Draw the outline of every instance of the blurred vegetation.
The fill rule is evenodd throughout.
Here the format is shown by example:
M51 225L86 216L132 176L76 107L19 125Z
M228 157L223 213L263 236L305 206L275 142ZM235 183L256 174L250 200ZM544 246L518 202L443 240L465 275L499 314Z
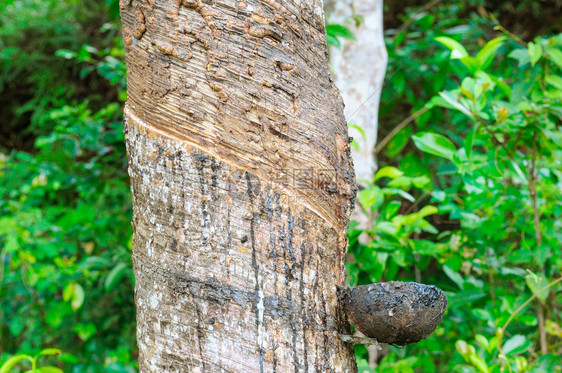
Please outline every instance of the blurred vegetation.
M377 158L380 168L375 176L359 194L358 201L371 223L367 230L353 224L349 229L351 259L348 267L352 284L362 284L383 280L419 281L436 285L445 290L449 299L449 307L441 325L429 339L402 349L389 347L376 372L562 372L562 285L561 239L562 235L562 47L561 20L559 16L562 3L554 1L490 2L478 1L425 3L410 1L413 8L400 8L399 20L387 18L385 39L389 54L389 63L385 85L382 91ZM366 348L357 347L361 369L368 371ZM392 14L398 3L390 3L386 15Z
M562 110L562 44L559 1L444 2L386 1L385 20L389 65L382 100L379 138L385 141L376 152L381 169L359 196L359 202L373 223L367 230L350 227L350 282L356 284L395 279L436 284L447 292L451 304L441 326L429 339L403 349L389 347L376 372L552 372L561 371L562 337L561 285L546 286L562 276L561 246ZM131 205L122 130L122 106L126 99L123 49L120 38L117 0L4 0L0 5L0 230L0 363L7 371L130 372L137 371L131 247ZM352 39L353 24L327 26L332 45L341 37ZM361 370L365 370L366 349L357 347ZM396 130L397 124L411 116L415 118Z
M63 354L44 354L37 360L41 366L57 366L71 372L136 372L135 316L130 255L131 243L131 205L122 128L122 105L125 99L125 69L116 1L27 0L1 2L0 11L0 121L2 128L0 153L0 362L15 353L33 356L45 348L60 348ZM22 359L15 367L31 369L32 359Z

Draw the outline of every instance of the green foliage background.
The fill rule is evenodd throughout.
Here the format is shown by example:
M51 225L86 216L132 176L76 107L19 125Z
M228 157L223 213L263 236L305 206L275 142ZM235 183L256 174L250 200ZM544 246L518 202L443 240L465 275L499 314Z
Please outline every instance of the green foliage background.
M373 223L368 229L350 228L350 251L348 267L352 285L394 279L435 284L447 292L450 305L441 327L428 339L403 349L388 346L376 372L556 372L562 370L562 317L560 284L544 288L561 277L562 175L562 44L559 1L435 2L428 10L425 2L412 0L385 4L385 23L389 63L382 99L379 138L389 140L378 152L379 173L360 193L358 201ZM133 372L137 370L131 251L131 206L122 129L122 106L126 99L123 49L120 38L117 0L4 0L0 5L0 334L0 363L7 371L80 372ZM337 46L339 37L350 38L360 19L354 18L346 25L328 25L329 42ZM356 348L361 370L368 370L366 349ZM393 134L397 124L414 113L416 118ZM541 333L546 343L546 352L541 351Z

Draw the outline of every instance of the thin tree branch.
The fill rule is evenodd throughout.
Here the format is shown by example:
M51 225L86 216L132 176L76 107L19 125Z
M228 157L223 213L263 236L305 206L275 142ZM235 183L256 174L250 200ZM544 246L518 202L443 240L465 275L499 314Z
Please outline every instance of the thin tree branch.
M377 346L381 350L380 345L378 341L374 338L362 337L347 335L341 335L341 338L343 342L354 344L361 344L366 346L371 345Z
M542 234L540 230L540 215L538 210L536 186L537 168L536 162L537 152L536 139L537 141L537 132L535 132L533 143L533 151L528 183L532 202L536 247L539 248L542 244ZM537 312L538 326L541 352L543 355L548 353L544 315L544 305L539 301Z
M402 121L376 146L375 151L375 155L378 155L380 152L395 135L401 130L424 113L429 110L426 106L420 109Z
M552 282L539 289L526 301L512 313L504 325L501 329L501 332L502 336L504 335L507 328L507 327L516 315L520 312L530 303L536 298L538 293L542 292L543 290L548 289L560 282L562 282L562 277L559 277L559 278ZM502 346L498 345L500 352L501 354L501 347Z

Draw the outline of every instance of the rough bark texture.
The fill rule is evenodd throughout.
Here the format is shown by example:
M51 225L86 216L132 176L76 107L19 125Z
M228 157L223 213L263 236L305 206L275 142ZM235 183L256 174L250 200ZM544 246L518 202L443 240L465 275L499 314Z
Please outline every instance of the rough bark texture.
M344 285L346 275L343 259L347 247L346 230L356 188L342 101L335 90L328 69L322 5L321 1L229 1L128 0L120 2L128 71L128 101L126 109L126 134L134 208L133 260L135 273L140 371L149 372L356 371L352 347L342 342L339 335L348 332L348 324L337 298L337 287Z
M357 40L341 40L341 49L332 47L330 51L330 63L333 68L336 85L340 91L346 106L346 114L348 122L355 124L362 128L365 133L365 139L357 129L350 128L350 133L359 145L359 151L353 149L352 154L358 179L372 179L376 168L376 161L374 152L377 139L378 118L379 102L387 64L388 57L383 35L383 0L331 0L326 6L330 21L337 23L343 23L350 20L351 15L362 15L365 23L353 31Z

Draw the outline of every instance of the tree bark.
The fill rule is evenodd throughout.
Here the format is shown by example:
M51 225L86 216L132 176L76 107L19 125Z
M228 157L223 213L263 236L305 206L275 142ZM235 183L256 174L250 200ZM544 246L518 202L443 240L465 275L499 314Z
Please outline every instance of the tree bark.
M128 101L125 112L125 129L134 208L133 262L136 280L137 330L140 372L356 371L353 349L339 337L349 332L349 325L337 297L338 288L346 283L344 257L347 247L346 229L356 190L342 101L335 90L329 72L321 1L233 0L200 1L180 0L127 0L120 2L128 73Z

